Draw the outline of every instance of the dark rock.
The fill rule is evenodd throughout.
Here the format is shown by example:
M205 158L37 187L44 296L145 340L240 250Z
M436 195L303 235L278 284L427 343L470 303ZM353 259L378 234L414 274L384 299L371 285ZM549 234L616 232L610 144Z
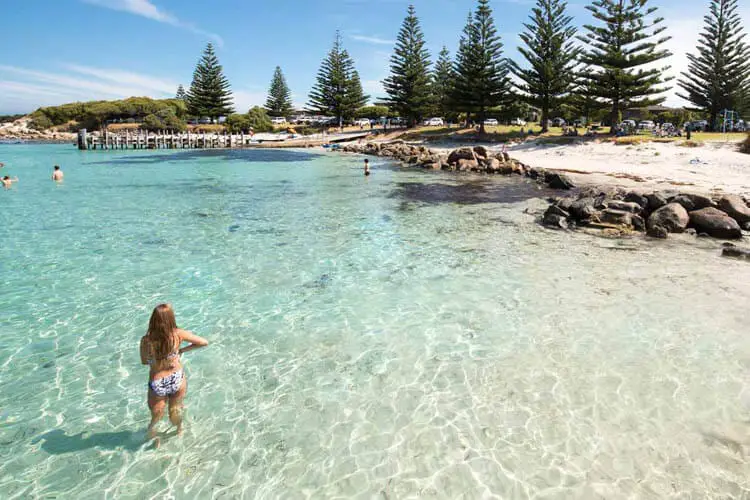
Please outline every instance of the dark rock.
M664 239L668 237L669 231L663 227L658 225L654 225L649 227L647 231L647 235L654 238Z
M544 169L540 168L533 168L533 167L528 169L527 174L531 179L544 179L546 175L546 171Z
M639 213L642 211L642 207L638 203L632 202L623 201L615 200L609 200L605 202L607 207L608 208L616 210L624 211L632 213Z
M465 171L472 170L478 168L478 161L471 159L459 159L457 163L457 170L461 171Z
M660 227L672 233L680 233L684 231L691 219L683 206L677 203L671 203L662 207L655 211L649 216L647 225L649 230L653 227Z
M746 231L750 231L750 222L745 222L747 223L741 224L742 229Z
M499 169L501 164L499 160L495 158L484 159L480 160L480 164L489 172L494 172Z
M658 192L648 194L645 196L648 202L648 208L651 210L656 210L664 206L668 203L667 198L663 194Z
M560 189L567 190L575 187L571 180L565 175L560 173L554 172L548 172L545 177L545 181L551 188L556 189Z
M646 226L644 220L641 216L636 214L632 214L631 219L632 224L635 230L641 231L645 231Z
M689 212L694 210L698 210L709 207L715 207L716 205L711 199L705 196L696 194L686 193L682 193L669 200L672 203L679 203Z
M563 229L567 229L567 219L561 215L553 213L545 213L542 221L543 225L550 227Z
M504 163L500 163L496 171L499 173L503 175L510 175L514 173L513 165L511 163L505 162Z
M693 228L687 228L684 233L691 236L697 236L697 231Z
M750 209L740 197L735 195L725 195L719 200L718 205L719 208L726 213L740 224L750 223Z
M710 234L703 232L701 232L697 234L698 239L699 238L710 238L711 236Z
M638 204L642 209L648 208L649 202L647 197L643 195L633 191L627 193L624 199L625 202L629 202Z
M692 211L697 209L694 204L692 200L688 197L682 194L674 197L670 199L670 203L675 203L681 205L687 212Z
M468 148L461 148L454 150L449 154L448 159L448 163L452 164L457 163L461 160L469 160L474 161L476 160L475 155L472 149L467 147Z
M477 157L484 158L488 158L489 156L488 150L483 146L474 146L473 151Z
M738 223L724 212L716 208L710 207L690 212L690 224L700 232L704 232L716 238L729 239L738 239L742 237L741 229Z
M599 213L599 222L621 226L632 226L632 213L627 211L617 210L608 208Z
M574 219L581 220L585 219L589 219L596 211L594 207L594 200L591 198L582 198L572 202L569 207L569 211Z
M557 198L554 203L557 206L563 210L568 211L569 213L571 204L575 201L573 198L565 197L561 198Z
M725 244L722 250L722 256L726 257L737 258L741 259L750 260L750 249L738 247L734 245L730 244Z
M569 212L568 212L562 208L558 205L552 205L546 210L545 215L550 214L554 214L559 215L566 218L570 216Z

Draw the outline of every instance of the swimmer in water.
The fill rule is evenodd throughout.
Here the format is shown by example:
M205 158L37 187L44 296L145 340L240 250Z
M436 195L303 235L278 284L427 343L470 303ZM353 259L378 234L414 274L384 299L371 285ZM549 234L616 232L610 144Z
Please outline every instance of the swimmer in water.
M369 176L371 173L369 167L369 161L370 160L366 159L364 161L364 174L365 176Z
M54 170L52 176L52 180L59 182L63 180L64 175L62 171L58 165L54 165Z
M156 435L155 426L162 418L167 407L169 419L177 428L178 435L182 433L182 403L187 391L187 383L180 357L183 353L209 345L207 340L177 327L173 308L168 304L160 304L154 310L150 318L147 333L140 341L140 355L142 364L150 366L147 403L151 413L151 421L148 427L148 438L153 439ZM189 344L185 347L181 347L183 342Z
M7 188L11 188L12 183L17 182L18 182L18 177L11 178L7 175L3 177L1 181L2 181L3 187Z

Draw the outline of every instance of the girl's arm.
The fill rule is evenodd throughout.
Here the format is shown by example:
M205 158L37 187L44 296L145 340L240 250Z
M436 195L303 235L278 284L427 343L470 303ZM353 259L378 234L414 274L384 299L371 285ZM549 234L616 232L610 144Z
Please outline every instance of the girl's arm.
M179 349L179 353L182 354L191 350L197 349L208 345L208 341L201 337L190 332L184 330L180 330L179 334L181 342L186 342L190 344L189 346Z

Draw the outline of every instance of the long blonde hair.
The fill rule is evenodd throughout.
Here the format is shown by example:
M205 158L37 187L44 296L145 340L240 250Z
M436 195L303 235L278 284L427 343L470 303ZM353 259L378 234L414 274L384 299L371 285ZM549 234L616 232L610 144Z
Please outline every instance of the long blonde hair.
M169 304L163 303L155 307L150 318L148 327L147 336L149 338L154 359L159 360L166 359L169 354L171 354L175 347L176 334L177 326L174 312L172 308Z

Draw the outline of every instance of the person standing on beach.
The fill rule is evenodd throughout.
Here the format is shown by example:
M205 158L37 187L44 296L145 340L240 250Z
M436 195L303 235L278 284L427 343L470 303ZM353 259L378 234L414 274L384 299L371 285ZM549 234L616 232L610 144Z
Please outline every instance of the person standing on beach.
M187 391L187 382L180 359L180 355L191 350L207 346L208 340L177 327L173 308L168 304L160 304L153 310L146 335L142 337L140 344L140 355L142 364L150 366L147 403L151 413L151 419L147 433L149 439L156 437L155 426L163 418L165 410L168 406L169 421L177 427L177 435L182 433L182 403ZM188 343L187 347L181 347L183 342Z
M62 171L58 165L54 165L54 170L52 176L52 180L59 182L63 180L64 175Z
M366 157L366 159L364 159L364 174L365 176L369 176L371 174L369 166L369 161Z
M18 177L11 178L7 175L3 177L1 181L3 185L3 187L7 189L11 187L12 183L17 182L18 182Z

